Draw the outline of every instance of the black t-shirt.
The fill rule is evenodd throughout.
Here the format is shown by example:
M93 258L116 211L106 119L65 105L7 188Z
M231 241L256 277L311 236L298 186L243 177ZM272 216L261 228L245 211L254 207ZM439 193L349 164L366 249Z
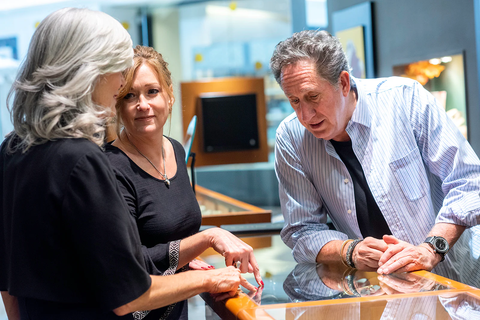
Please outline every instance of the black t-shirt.
M364 238L370 236L379 239L381 239L383 235L392 234L372 194L368 185L362 168L357 158L354 154L351 141L341 142L331 140L333 146L347 168L353 181L354 187L355 201L357 220L361 231Z
M6 154L7 138L1 146L0 165L1 169L0 182L0 290L19 297L21 311L32 319L107 319L116 317L112 310L139 297L150 287L151 280L144 266L138 233L117 184L113 171L107 158L98 146L85 139L61 139L32 147L24 153L18 151L13 154Z
M146 172L137 165L120 149L111 145L106 145L106 153L113 166L122 193L128 205L130 212L136 221L142 244L145 263L149 273L157 275L174 273L178 266L179 248L179 240L197 233L201 224L201 212L190 182L185 161L185 153L183 147L178 141L169 138L174 150L178 172L173 177L169 177L171 184L167 187L163 180L157 179ZM145 319L157 319L165 313L169 313L168 319L182 319L187 316L187 304L185 300L176 304L174 310L168 310L168 307L150 312Z

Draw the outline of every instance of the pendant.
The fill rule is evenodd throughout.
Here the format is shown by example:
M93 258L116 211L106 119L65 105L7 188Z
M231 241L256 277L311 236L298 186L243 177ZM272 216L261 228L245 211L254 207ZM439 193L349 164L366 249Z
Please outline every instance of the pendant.
M170 181L167 177L165 180L165 184L167 187L168 189L170 185Z

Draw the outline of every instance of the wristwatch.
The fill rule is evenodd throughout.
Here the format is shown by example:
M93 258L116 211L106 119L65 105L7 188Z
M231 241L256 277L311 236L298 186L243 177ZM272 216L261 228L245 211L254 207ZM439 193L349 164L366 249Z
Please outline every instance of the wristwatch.
M434 251L442 256L442 260L440 261L444 261L446 253L449 251L449 245L446 239L442 237L438 236L433 236L431 237L427 237L425 241L424 242L429 244L434 250Z

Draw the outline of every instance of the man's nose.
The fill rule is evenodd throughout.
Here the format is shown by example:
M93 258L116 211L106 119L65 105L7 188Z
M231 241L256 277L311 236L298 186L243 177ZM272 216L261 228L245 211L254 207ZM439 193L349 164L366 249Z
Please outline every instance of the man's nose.
M311 106L310 106L306 103L302 103L300 107L300 117L303 122L307 122L311 120L315 115L315 109Z

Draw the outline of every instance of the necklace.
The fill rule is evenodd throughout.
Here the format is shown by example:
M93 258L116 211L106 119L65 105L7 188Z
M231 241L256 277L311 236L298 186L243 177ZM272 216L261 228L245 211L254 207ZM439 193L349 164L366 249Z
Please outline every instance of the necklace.
M129 138L127 132L126 134L127 138L132 146L135 148L138 153L146 159L159 174L163 177L165 185L166 185L168 189L170 185L170 181L166 173L165 158L165 154L163 145L162 143L162 148L163 168L165 173L161 173L155 165L133 144Z

